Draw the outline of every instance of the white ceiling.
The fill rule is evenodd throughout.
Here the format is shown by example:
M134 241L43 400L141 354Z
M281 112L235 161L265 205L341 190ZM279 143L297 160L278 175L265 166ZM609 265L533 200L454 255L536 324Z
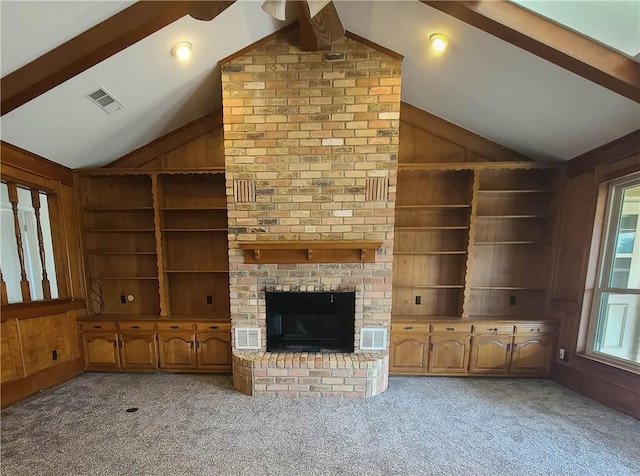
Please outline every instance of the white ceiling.
M361 1L337 1L335 6L346 29L404 55L402 100L538 160L560 159L567 160L640 128L640 105L414 0L401 2ZM263 12L258 1L238 1L211 22L201 22L187 16L2 117L0 121L1 139L72 168L104 165L109 162L221 106L218 61L284 26ZM2 56L0 60L3 76L130 4L132 2L10 2L0 1ZM83 96L103 86L126 106L109 116ZM450 47L444 55L434 56L429 51L426 40L435 31L450 35ZM170 54L171 45L185 39L193 44L193 58L187 63L178 63ZM29 36L28 48L22 43Z

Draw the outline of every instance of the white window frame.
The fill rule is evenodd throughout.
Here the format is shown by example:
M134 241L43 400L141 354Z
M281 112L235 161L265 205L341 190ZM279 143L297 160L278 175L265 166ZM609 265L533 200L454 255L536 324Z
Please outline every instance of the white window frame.
M598 329L603 299L603 294L630 294L640 296L640 288L609 288L609 280L615 260L616 236L622 214L622 201L624 189L640 185L640 173L636 173L613 181L608 184L606 211L604 219L603 235L601 239L597 271L590 316L585 354L594 359L640 374L640 364L627 359L619 358L596 350L596 340L598 336ZM640 235L635 237L636 241L640 239Z

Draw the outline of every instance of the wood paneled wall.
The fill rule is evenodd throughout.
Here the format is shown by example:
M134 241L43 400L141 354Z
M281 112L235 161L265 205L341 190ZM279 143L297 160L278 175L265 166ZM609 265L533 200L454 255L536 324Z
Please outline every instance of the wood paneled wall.
M560 321L558 348L566 348L569 357L563 361L558 359L552 370L553 380L632 416L640 419L640 378L637 374L612 367L581 355L586 344L587 321L590 309L594 279L593 267L589 267L589 259L596 259L591 250L598 251L598 244L592 241L594 227L600 227L602 211L597 209L598 192L602 183L622 176L640 169L640 130L621 139L570 161L567 168L567 179L564 193L559 246L551 306L551 315Z
M73 178L71 170L6 143L1 142L2 165L1 180L16 182L51 194L50 209L56 266L60 299L56 300L3 305L1 311L0 346L1 370L1 405L5 407L32 394L63 382L82 372L82 364L77 319L86 314L85 292Z

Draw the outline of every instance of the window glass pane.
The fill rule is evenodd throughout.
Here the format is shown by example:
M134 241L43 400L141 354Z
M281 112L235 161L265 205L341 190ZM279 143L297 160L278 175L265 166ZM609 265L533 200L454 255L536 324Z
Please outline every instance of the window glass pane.
M640 296L630 294L602 293L600 310L594 346L595 352L637 363L640 363Z
M618 227L615 233L615 244L611 272L609 279L609 287L620 288L640 288L640 240L637 240L640 210L640 185L621 189L622 199L620 205Z
M0 183L0 228L1 232L0 237L0 266L6 286L9 303L21 302L22 300L20 285L20 270L14 226L14 222L11 204L9 200L8 187L6 183Z
M48 201L48 196L44 193L40 193L41 211L41 222L45 252L45 261L49 282L50 280L51 298L54 299L59 299L56 274L51 231Z
M31 300L36 301L44 299L42 258L40 252L40 244L38 236L36 215L30 189L18 187L18 217L20 228L25 271L29 286ZM19 256L18 255L13 213L9 197L7 183L2 183L0 194L1 225L0 260L3 276L7 289L8 303L23 302L20 285L21 277ZM45 265L50 283L51 299L58 299L58 294L47 198L46 194L39 192L40 202L40 218Z

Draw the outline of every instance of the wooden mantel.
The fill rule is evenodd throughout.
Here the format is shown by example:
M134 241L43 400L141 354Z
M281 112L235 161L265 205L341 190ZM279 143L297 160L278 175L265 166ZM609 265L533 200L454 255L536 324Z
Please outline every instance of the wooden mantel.
M245 263L262 264L287 263L368 263L375 262L376 256L376 250L382 246L382 241L322 240L324 241L262 241L242 242L238 243L239 248L244 250Z

